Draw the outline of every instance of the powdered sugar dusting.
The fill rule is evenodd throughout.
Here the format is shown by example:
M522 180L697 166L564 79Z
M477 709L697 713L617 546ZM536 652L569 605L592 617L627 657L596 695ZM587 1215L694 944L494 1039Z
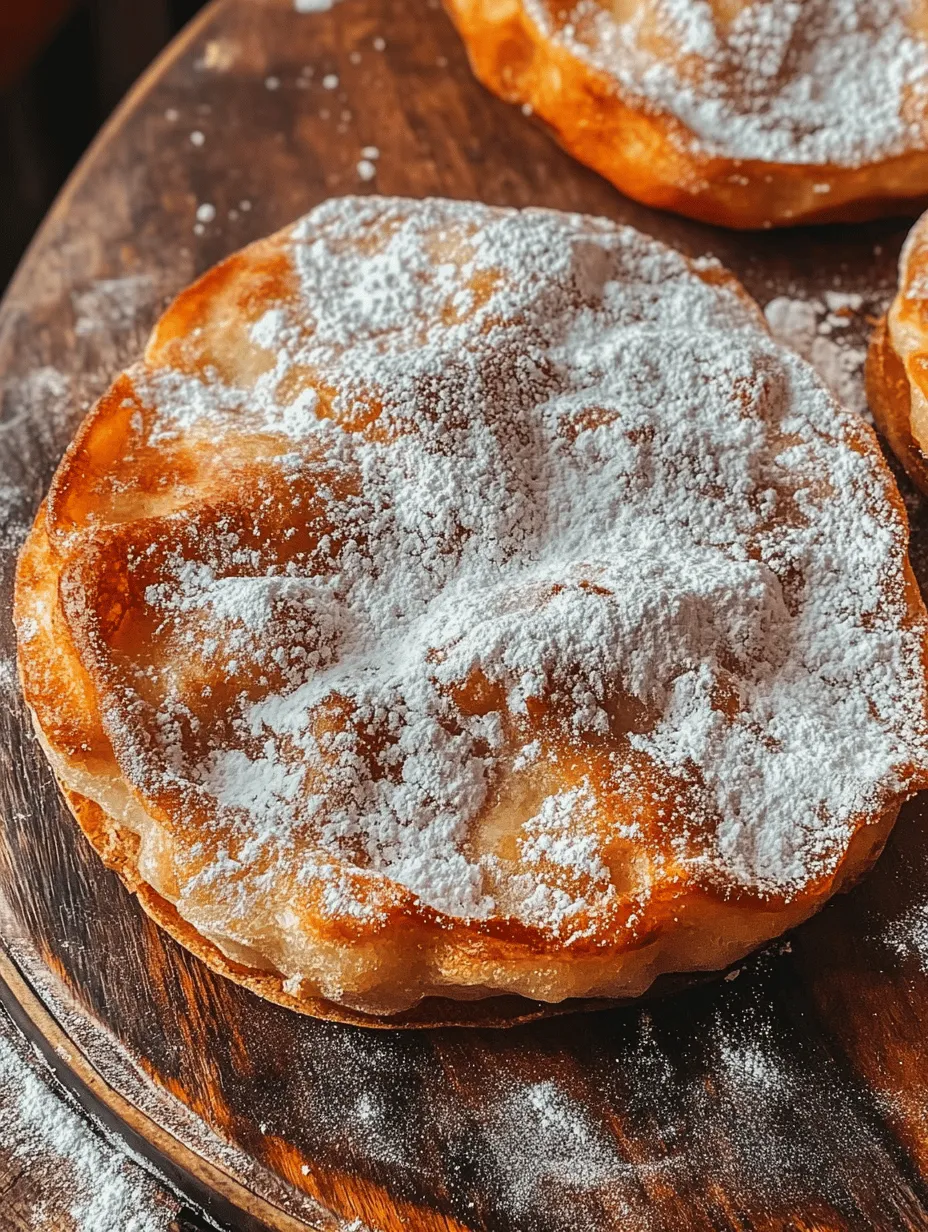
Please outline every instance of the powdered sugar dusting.
M897 918L890 922L881 937L882 943L900 958L915 962L924 973L928 974L928 902L916 902Z
M928 58L924 40L913 28L918 18L918 7L905 0L742 0L734 5L713 0L655 0L614 9L600 0L577 0L565 6L552 0L524 0L527 10L542 29L595 66L613 75L631 95L639 97L684 122L696 151L736 158L798 164L855 166L913 148L925 149L926 132L919 116L924 107Z
M489 1116L488 1146L498 1168L508 1201L517 1212L543 1205L546 1197L563 1200L563 1188L577 1191L603 1191L615 1201L624 1184L637 1188L637 1169L619 1156L614 1139L595 1122L589 1111L550 1078L513 1086Z
M862 306L862 299L858 294L827 291L821 299L806 299L778 296L765 306L765 315L772 334L783 344L792 348L811 363L842 405L869 419L863 374L867 348L849 330Z
M649 890L642 852L665 848L697 875L790 894L840 859L856 818L925 772L926 756L919 629L902 629L895 577L905 545L874 457L849 445L859 431L804 363L770 339L754 306L709 263L699 267L626 227L547 212L365 198L328 202L293 229L291 251L302 289L298 302L271 305L250 335L269 358L249 391L162 370L148 374L158 434L250 432L280 440L275 472L313 495L311 547L280 564L280 542L252 548L227 531L219 548L199 542L168 559L168 579L145 593L157 621L209 661L209 680L245 673L249 686L223 710L216 733L183 739L202 703L166 674L154 734L138 735L138 706L116 730L128 776L241 823L242 840L197 874L243 894L234 870L255 857L285 868L296 832L302 845L297 884L324 883L327 910L358 911L354 876L402 887L420 902L459 918L509 914L580 939L592 913L623 901L630 927ZM618 884L603 850L604 809L610 843L626 843L630 885ZM510 849L492 842L494 817L524 809ZM573 783L552 787L570 764Z
M147 274L113 279L96 280L90 288L73 292L71 297L75 313L74 331L78 336L91 336L104 331L116 332L126 330L133 325L138 317L149 309L154 298L153 281Z
M164 1190L138 1167L112 1148L57 1094L48 1087L3 1032L0 1023L0 1141L3 1153L21 1161L22 1168L32 1171L44 1160L55 1172L55 1183L46 1187L47 1201L31 1211L31 1228L63 1232L168 1232L179 1204L168 1197ZM71 1196L68 1210L60 1209L58 1196L67 1191Z

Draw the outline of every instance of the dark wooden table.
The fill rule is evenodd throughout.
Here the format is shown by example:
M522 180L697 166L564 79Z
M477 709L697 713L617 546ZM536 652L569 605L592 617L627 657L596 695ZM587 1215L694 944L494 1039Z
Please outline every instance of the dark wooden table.
M863 886L731 978L649 1006L544 1023L507 1031L373 1032L300 1018L215 977L154 928L85 844L61 805L14 688L12 631L5 620L0 631L0 933L4 1000L78 1094L179 1183L239 1229L369 1228L421 1232L680 1232L684 1229L928 1230L928 841L921 802L909 805L877 870ZM861 293L870 311L886 302L906 221L751 236L721 232L635 206L562 154L532 120L492 99L474 83L451 26L433 1L342 0L329 11L300 15L289 0L218 0L139 85L102 135L46 221L0 312L0 597L7 606L16 547L76 422L120 367L139 352L152 321L171 293L226 253L290 220L328 195L355 191L454 196L583 210L630 222L694 254L712 252L735 270L761 301L837 288ZM928 510L908 489L916 571L928 583ZM373 180L358 174L365 146L378 148Z

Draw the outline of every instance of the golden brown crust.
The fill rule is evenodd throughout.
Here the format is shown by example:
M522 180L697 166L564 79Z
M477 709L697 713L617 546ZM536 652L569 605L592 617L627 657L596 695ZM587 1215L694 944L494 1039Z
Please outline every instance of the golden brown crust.
M523 0L445 0L445 6L464 40L473 70L481 82L504 100L529 107L569 153L611 181L620 191L643 203L717 225L743 229L810 223L863 221L902 211L915 213L928 205L928 151L913 150L860 166L777 162L713 156L700 151L692 133L674 116L622 90L616 78L581 59L567 47L546 35L527 13Z
M594 1012L651 999L688 988L723 974L719 971L661 975L641 998L573 998L557 1003L539 1002L516 996L498 996L469 1001L429 996L408 1010L392 1015L366 1014L323 998L295 997L285 991L283 976L233 962L178 914L177 909L140 878L137 865L138 837L106 815L96 803L61 785L62 793L84 834L107 867L116 873L128 891L134 894L145 912L171 937L215 972L269 1001L310 1016L351 1025L381 1029L459 1027L504 1028L565 1014ZM869 831L859 836L858 844L870 848L865 858L857 853L848 862L848 875L834 886L834 892L847 893L866 874L878 858L895 823L898 807L893 807Z
M868 351L866 371L867 394L876 424L916 485L928 494L928 294L928 217L926 213L913 227L900 254L898 290L892 304L875 329Z
M555 1016L599 1011L639 1001L643 998L572 998L559 1003L536 1002L516 996L496 996L470 1002L429 996L410 1009L390 1016L365 1014L322 998L297 998L285 992L283 976L234 963L178 915L175 908L140 878L136 861L138 838L106 815L96 803L62 786L62 792L82 831L107 866L114 871L150 917L178 943L216 972L263 998L309 1016L347 1024L378 1029L460 1027L505 1028ZM865 864L855 865L847 880L837 885L837 892L847 892L863 877L879 856L895 822L898 809L894 807L866 836L871 851ZM647 1000L696 985L717 976L722 972L666 974L659 977L644 996Z
M343 1021L379 1025L504 1025L574 1009L596 1008L678 972L718 970L810 915L876 859L902 799L925 779L921 764L903 764L832 831L834 845L802 863L801 880L737 879L712 860L714 814L700 813L688 778L671 774L628 739L654 721L627 701L615 706L614 730L593 740L558 729L542 695L526 711L534 744L549 742L529 773L512 773L467 834L522 877L520 829L552 795L587 785L596 806L558 824L589 824L575 835L606 853L610 894L581 900L582 922L566 928L557 914L521 916L507 907L483 916L430 905L405 883L326 849L326 865L313 864L320 847L296 810L287 864L266 844L242 861L241 778L233 804L221 812L216 791L173 772L175 764L203 767L217 749L241 751L226 720L236 704L292 696L294 687L265 652L313 644L313 611L253 647L233 624L238 665L209 659L208 641L228 649L215 609L184 603L178 568L238 582L321 575L339 528L336 511L358 492L358 477L318 451L311 432L296 441L309 452L307 471L292 479L293 438L274 432L270 418L247 430L248 396L269 361L249 329L272 304L310 333L314 304L296 300L291 269L300 253L290 229L236 255L181 295L157 327L143 364L119 377L74 437L20 557L16 595L21 677L42 741L74 811L92 844L162 926L213 969L290 1009ZM890 528L896 547L881 575L893 628L921 646L925 613L905 559L905 512L869 428L843 418L805 370L791 373L806 397L823 401L824 435L841 460L859 459L883 529ZM372 201L324 206L320 228L334 215L340 240L366 254L406 217L422 217L440 256L457 255L455 229L471 210L512 220L514 215L465 205ZM673 275L733 320L733 337L755 330L762 364L799 365L789 353L776 353L745 294L714 267L692 266L673 254ZM205 373L208 392L219 368L242 400L177 420L157 406L157 381ZM463 716L507 711L484 675L453 686L453 702ZM364 390L349 405L343 433L368 434L387 453L394 443ZM179 745L159 710L163 684L182 693L188 726ZM626 230L621 251L642 249L645 270L664 294L664 267L653 243ZM597 220L544 216L593 245L610 228ZM319 418L343 413L316 370L296 373L319 388ZM585 871L556 865L552 885L586 893ZM343 706L319 706L318 721L339 738L347 728ZM599 430L603 408L579 406L578 430ZM753 410L758 431L778 437L763 399ZM775 399L790 387L783 375L760 387ZM719 693L717 712L728 715L736 696ZM781 507L789 515L792 490L784 485ZM827 480L816 499L837 499ZM263 747L246 758L250 773ZM310 227L298 243L314 245Z
M866 380L868 401L877 427L913 481L923 492L928 493L928 459L913 436L911 418L911 392L904 365L891 344L885 314L879 321L869 345L866 364Z
M384 1029L405 1028L469 1027L504 1028L552 1016L606 1009L624 1003L618 999L572 999L556 1004L537 1002L515 996L501 996L472 1001L458 1001L447 998L428 997L407 1011L387 1016L362 1013L321 998L297 998L285 992L284 977L233 962L178 915L175 908L140 878L136 860L138 837L108 817L96 803L62 786L63 794L82 831L106 865L116 873L129 891L134 893L146 913L177 942L216 972L263 998L309 1016L352 1025ZM679 977L678 984L691 985L698 977Z

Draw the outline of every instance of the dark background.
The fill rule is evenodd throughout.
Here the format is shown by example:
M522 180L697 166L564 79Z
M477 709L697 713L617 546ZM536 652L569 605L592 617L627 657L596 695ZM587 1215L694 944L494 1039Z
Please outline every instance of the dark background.
M0 0L0 293L4 289L15 266L62 183L112 109L161 48L202 6L205 0Z

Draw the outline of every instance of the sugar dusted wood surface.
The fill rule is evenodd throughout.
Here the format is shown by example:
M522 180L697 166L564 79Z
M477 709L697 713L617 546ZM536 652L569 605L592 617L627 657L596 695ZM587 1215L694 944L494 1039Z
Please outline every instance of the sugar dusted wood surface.
M815 1229L821 1232L928 1228L928 843L923 805L909 805L879 866L860 888L732 978L651 1006L497 1032L376 1033L299 1018L213 976L155 929L85 844L60 801L17 698L9 624L0 628L0 929L6 1001L86 1103L239 1228L375 1229L379 1232L680 1232L684 1229ZM46 223L0 311L0 600L8 605L15 552L75 424L116 371L136 354L166 298L226 253L288 222L330 194L361 191L477 198L496 203L577 209L632 223L693 255L712 253L731 266L763 305L780 298L780 325L812 330L804 344L835 362L836 348L860 352L872 315L886 305L907 221L754 236L719 232L635 206L557 150L541 127L476 86L450 24L432 0L348 0L300 14L291 0L220 0L140 85L92 151ZM908 487L916 573L928 582L928 512ZM33 1181L0 1148L0 1188L34 1202ZM828 322L827 291L857 296L843 323Z
M106 1137L56 1082L49 1068L39 1059L9 1018L0 1010L0 1232L136 1232L182 1232L181 1201L138 1164L125 1156L121 1144Z

